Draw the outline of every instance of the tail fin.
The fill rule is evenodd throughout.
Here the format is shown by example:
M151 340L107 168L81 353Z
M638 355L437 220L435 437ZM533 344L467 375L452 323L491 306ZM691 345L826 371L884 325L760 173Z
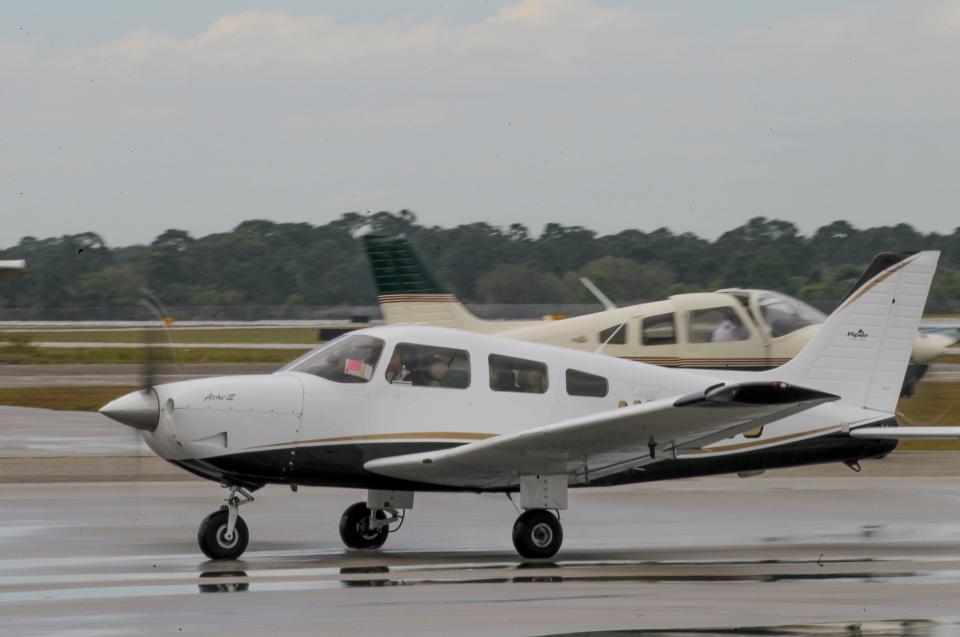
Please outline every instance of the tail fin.
M503 329L494 323L479 319L469 312L455 295L446 291L419 259L408 239L404 235L386 236L370 234L362 237L364 245L373 273L378 293L378 300L385 320L388 324L399 323L410 323L452 327L474 331L488 332Z
M915 253L883 253L877 256L834 312L828 317L812 340L792 360L768 374L776 375L778 379L839 394L843 403L878 411L894 412L939 256L938 250Z

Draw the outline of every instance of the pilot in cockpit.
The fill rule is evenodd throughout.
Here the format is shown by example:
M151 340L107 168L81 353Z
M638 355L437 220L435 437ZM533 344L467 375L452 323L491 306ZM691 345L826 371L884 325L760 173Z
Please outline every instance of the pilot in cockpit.
M449 369L449 363L447 357L441 354L435 354L430 357L425 376L424 384L428 386L443 386L443 381Z
M399 348L394 351L386 370L386 378L388 383L410 383L410 372L403 361Z

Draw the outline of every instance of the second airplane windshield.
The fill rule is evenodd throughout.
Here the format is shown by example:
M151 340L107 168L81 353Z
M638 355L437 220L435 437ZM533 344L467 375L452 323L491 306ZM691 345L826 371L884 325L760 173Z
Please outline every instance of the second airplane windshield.
M772 337L780 337L791 333L809 325L821 324L827 316L813 307L794 298L786 295L770 292L763 292L758 295L757 304L767 330Z

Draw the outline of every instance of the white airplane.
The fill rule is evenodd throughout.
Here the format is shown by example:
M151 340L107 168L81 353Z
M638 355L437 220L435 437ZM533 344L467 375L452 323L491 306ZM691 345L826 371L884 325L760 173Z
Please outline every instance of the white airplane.
M859 469L859 460L889 455L901 438L960 437L960 427L898 427L894 410L939 253L920 251L877 266L796 357L778 369L756 372L671 369L536 343L429 326L387 326L358 330L320 347L269 375L208 378L147 387L109 402L100 412L139 431L151 449L170 462L228 489L225 505L202 520L197 534L201 551L212 559L236 559L246 550L250 532L237 511L265 484L367 488L367 499L348 507L338 525L343 542L352 549L378 549L413 504L415 491L518 492L522 512L513 526L513 544L524 558L547 558L559 551L563 533L556 511L567 508L567 489L736 472L749 476L767 469L839 461Z
M378 298L385 322L443 326L589 351L601 351L608 355L665 366L704 369L762 370L779 366L796 355L813 336L827 315L809 305L782 293L765 290L732 288L714 292L671 295L668 299L618 308L587 280L582 280L607 309L602 311L561 320L494 321L477 318L454 295L446 291L424 265L405 236L364 235L363 240L378 291ZM910 395L932 361L946 352L957 339L948 333L918 333L915 340L903 390L904 395ZM888 257L878 255L874 267L879 267Z

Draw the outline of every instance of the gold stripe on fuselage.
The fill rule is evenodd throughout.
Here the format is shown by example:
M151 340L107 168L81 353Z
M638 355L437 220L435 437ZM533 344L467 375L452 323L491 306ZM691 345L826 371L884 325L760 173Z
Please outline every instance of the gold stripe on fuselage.
M498 435L494 434L471 432L402 432L400 433L353 435L285 442L258 446L253 448L277 447L291 445L321 444L328 443L364 441L422 440L426 439L439 440L468 440L473 441L489 439Z

